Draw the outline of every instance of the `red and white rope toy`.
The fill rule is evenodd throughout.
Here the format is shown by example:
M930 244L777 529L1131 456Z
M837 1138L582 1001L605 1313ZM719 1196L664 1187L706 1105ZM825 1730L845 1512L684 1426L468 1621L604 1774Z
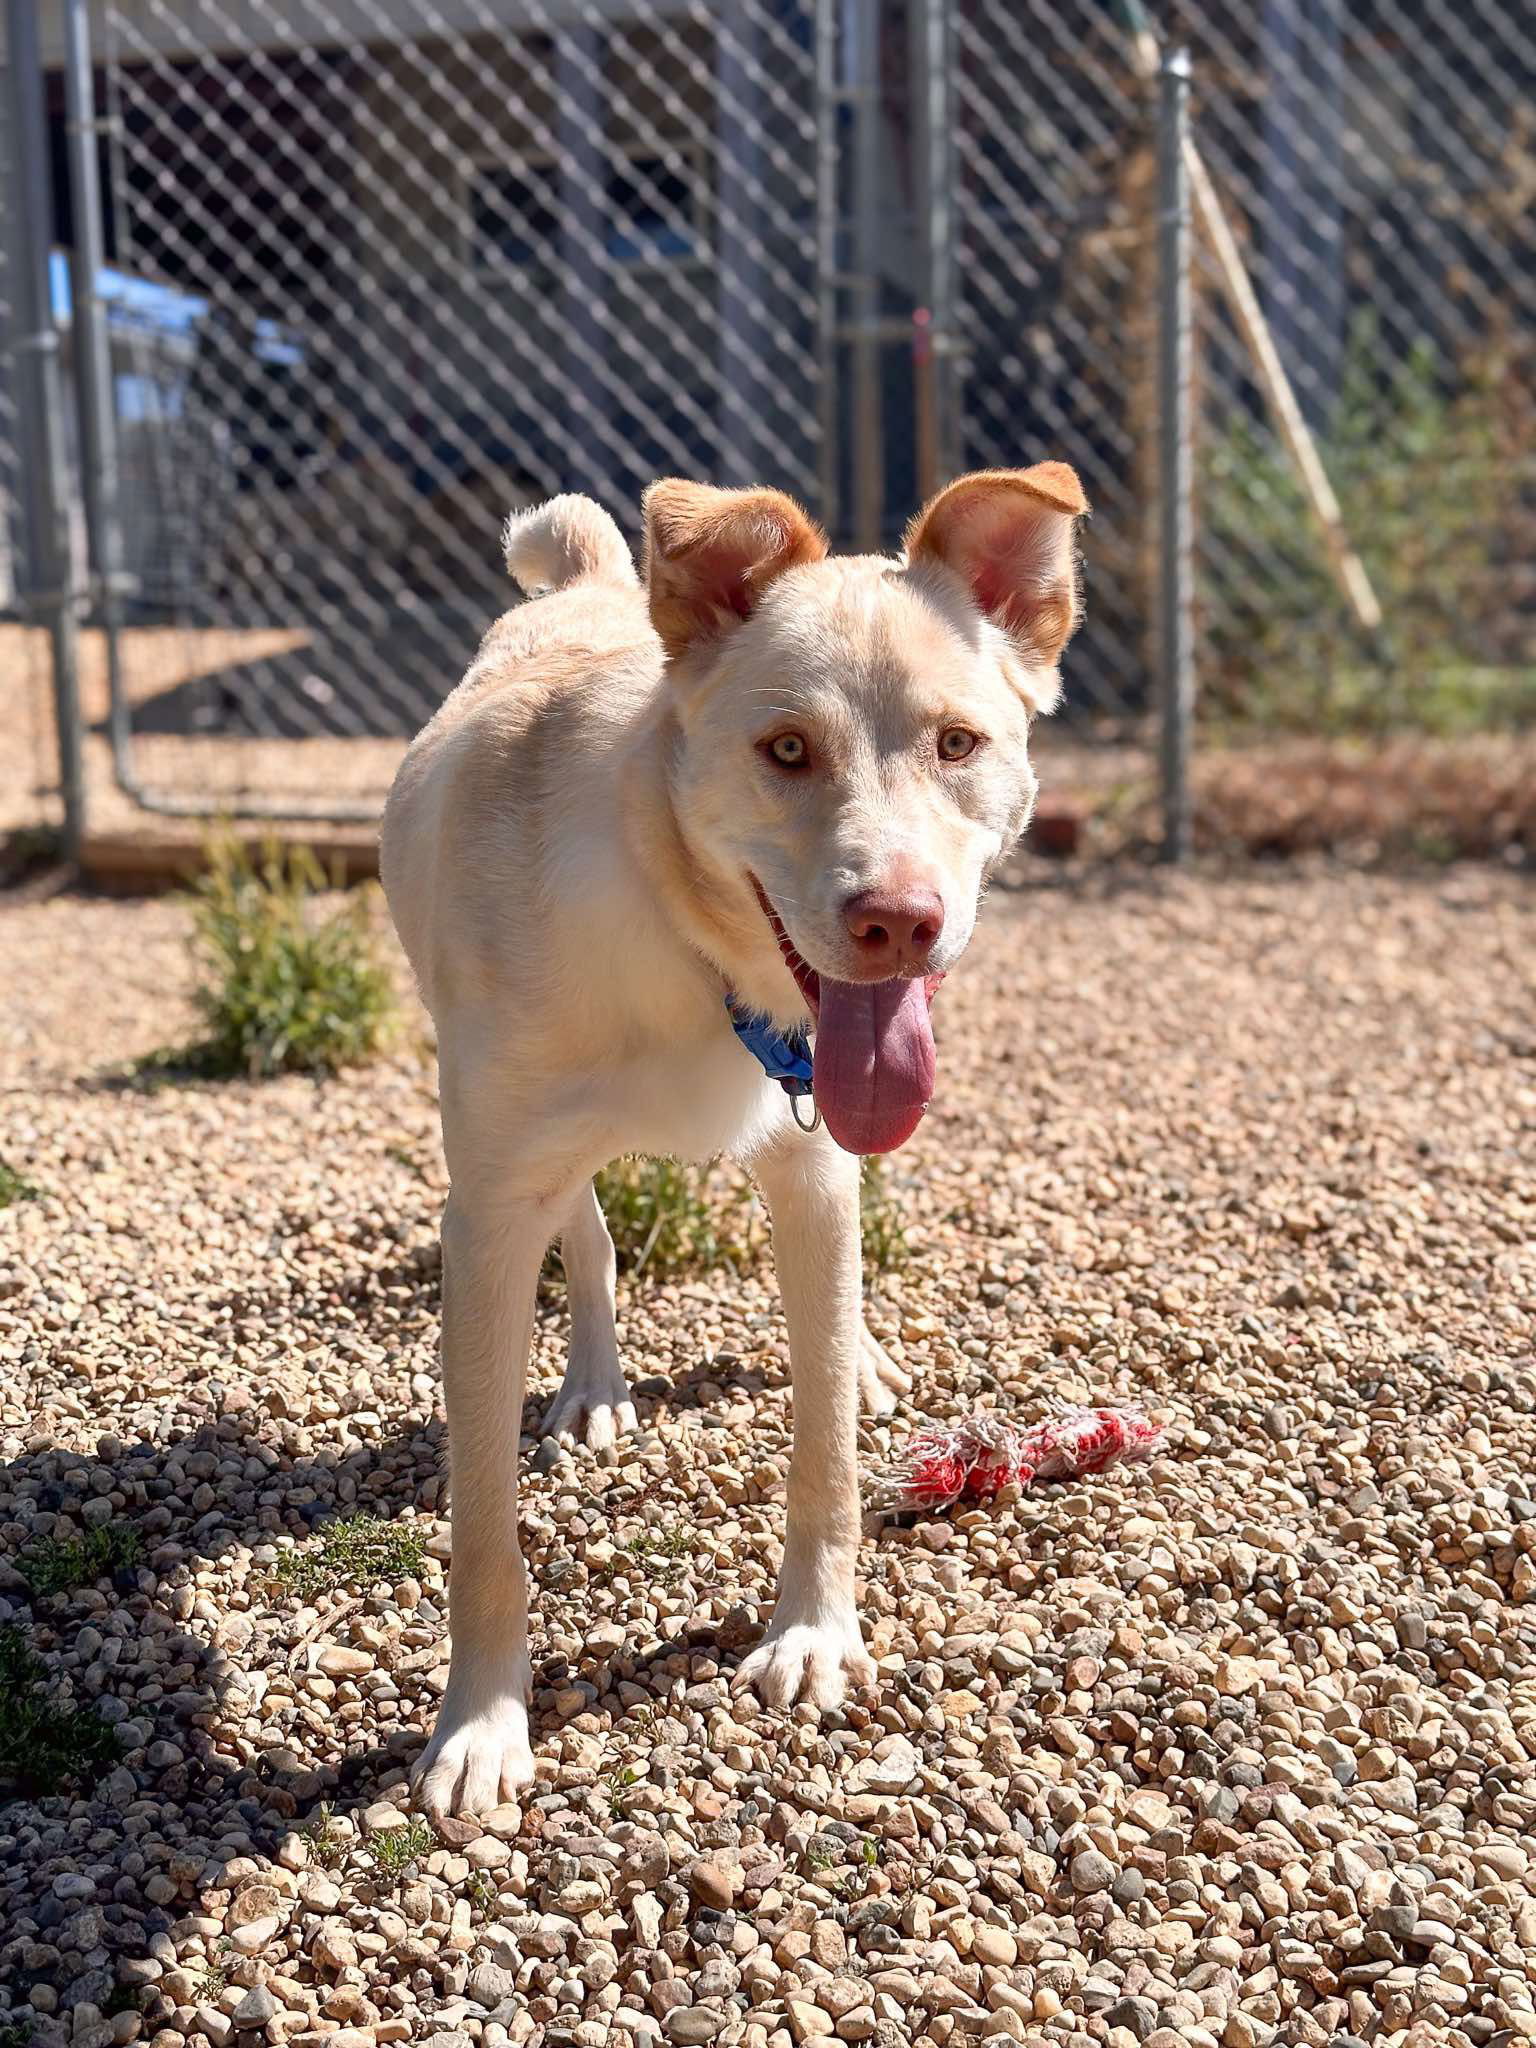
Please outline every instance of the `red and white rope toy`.
M1005 1485L1028 1486L1035 1481L1099 1472L1118 1462L1145 1460L1160 1446L1164 1432L1139 1410L1067 1406L1042 1421L1018 1427L991 1410L978 1410L958 1424L931 1424L912 1439L901 1462L887 1475L884 1504L895 1513L937 1511L957 1503L990 1501Z

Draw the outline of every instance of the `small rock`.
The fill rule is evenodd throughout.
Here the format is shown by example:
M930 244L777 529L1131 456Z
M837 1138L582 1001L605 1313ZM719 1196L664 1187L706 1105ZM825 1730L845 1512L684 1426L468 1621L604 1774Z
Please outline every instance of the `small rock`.
M390 1801L379 1801L367 1807L361 1815L361 1826L365 1836L406 1827L409 1823L407 1815Z
M1124 2028L1139 2042L1145 2042L1156 2028L1158 2016L1158 2006L1151 2000L1135 1996L1121 1997L1102 2011L1102 2018L1107 2028Z
M1011 1968L1017 1960L1018 1948L1015 1938L1005 1930L989 1924L982 1924L976 1928L971 1945L971 1954L979 1963Z
M703 2044L714 2040L725 2024L725 2013L706 2006L673 2005L666 2014L663 2023L668 2039L681 2044Z
M695 1899L702 1905L718 1911L726 1911L733 1904L740 1881L740 1872L716 1857L700 1858L688 1867L687 1883Z
M233 1930L227 1938L235 1952L244 1956L257 1956L277 1937L282 1923L275 1915L249 1922Z
M785 2010L792 2040L798 2044L827 2037L834 2033L835 2025L831 2015L819 2007L802 2000L792 1998L785 2001Z
M880 1792L895 1794L909 1792L920 1775L921 1766L917 1751L907 1738L893 1735L880 1743L877 1752L855 1763L847 1773L844 1789L849 1793Z
M350 1676L373 1670L375 1658L365 1651L341 1645L329 1645L320 1651L316 1659L316 1666L320 1672L328 1676Z
M225 1926L232 1930L259 1920L280 1917L284 1903L281 1895L271 1886L251 1883L237 1894L226 1915Z
M266 1984L258 1984L245 1993L231 2015L232 2023L237 2030L247 2031L266 2026L281 2008L278 1999Z
M1071 1860L1069 1872L1073 1888L1080 1893L1091 1893L1107 1890L1113 1881L1115 1874L1114 1867L1102 1853L1095 1849L1090 1848L1079 1851Z
M324 1923L311 1939L310 1956L320 1967L339 1971L356 1965L358 1955L356 1943L347 1927L341 1922Z
M471 1971L466 1986L466 1995L475 2003L492 2010L516 1993L516 1977L513 1971L497 1963L484 1961Z

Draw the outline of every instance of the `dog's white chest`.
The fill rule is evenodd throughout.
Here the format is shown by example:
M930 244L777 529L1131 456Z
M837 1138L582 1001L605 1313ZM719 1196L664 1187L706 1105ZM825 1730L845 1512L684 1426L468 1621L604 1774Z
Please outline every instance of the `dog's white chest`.
M702 1039L691 1036L674 1046L655 1046L621 1062L604 1081L602 1095L616 1137L615 1151L675 1156L697 1162L724 1152L749 1152L784 1114L785 1097L737 1040L722 1016L720 1031Z

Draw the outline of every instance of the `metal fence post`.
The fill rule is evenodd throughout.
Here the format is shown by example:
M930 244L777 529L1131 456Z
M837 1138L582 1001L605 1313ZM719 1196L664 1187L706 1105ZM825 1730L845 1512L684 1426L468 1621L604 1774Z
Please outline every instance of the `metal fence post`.
M99 278L105 263L102 201L97 148L98 133L90 43L89 0L65 0L65 80L69 182L74 229L71 269L72 362L79 418L81 483L94 579L95 613L105 639L109 690L109 727L119 781L131 780L129 715L120 664L117 609L124 568L113 370L105 306L100 295Z
M85 831L83 744L78 694L78 635L73 607L71 550L68 526L68 475L56 324L53 318L49 271L52 223L43 75L36 0L6 0L12 191L15 221L15 275L12 343L16 365L17 427L27 543L27 606L32 615L44 619L50 632L65 855L77 859Z
M1190 265L1191 247L1189 187L1186 159L1190 62L1186 50L1167 53L1160 67L1158 141L1159 189L1160 630L1161 771L1163 817L1162 858L1170 863L1186 860L1192 847L1192 809L1189 774L1194 697L1193 624L1192 322Z
M948 0L915 0L910 12L914 194L924 302L914 313L915 438L918 499L923 500L951 478L956 468L955 375L955 303L956 299L954 51Z
M838 29L836 0L816 0L815 17L816 174L816 341L818 380L818 517L828 533L835 536L841 532L842 476L839 388L840 358L840 291L839 116Z
M880 18L876 0L849 0L845 55L854 125L852 151L852 327L851 372L853 541L861 551L877 552L884 544L885 482L882 304L880 249L882 220Z

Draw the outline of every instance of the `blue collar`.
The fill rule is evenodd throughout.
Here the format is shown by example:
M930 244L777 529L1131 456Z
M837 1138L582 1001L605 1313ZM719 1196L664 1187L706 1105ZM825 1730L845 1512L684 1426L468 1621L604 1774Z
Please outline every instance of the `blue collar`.
M790 1097L799 1097L811 1094L813 1073L811 1049L807 1035L803 1030L786 1037L765 1015L749 1010L728 992L723 1000L734 1031L771 1080L777 1081Z

